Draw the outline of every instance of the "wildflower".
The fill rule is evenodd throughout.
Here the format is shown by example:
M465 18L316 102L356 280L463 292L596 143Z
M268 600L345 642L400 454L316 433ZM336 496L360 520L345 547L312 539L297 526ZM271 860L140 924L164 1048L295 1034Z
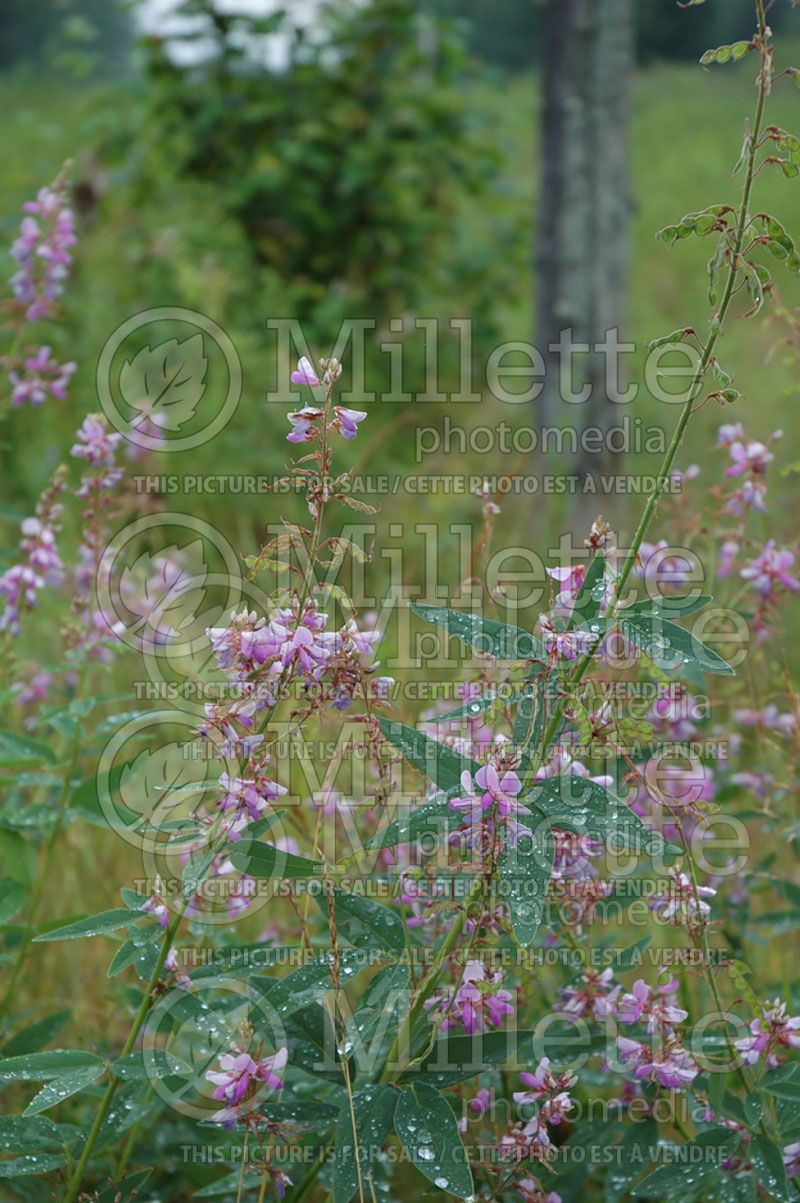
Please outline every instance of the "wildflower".
M25 556L24 562L13 565L0 576L0 594L6 598L6 607L0 619L0 630L10 630L13 635L19 635L22 609L31 609L36 605L38 593L47 585L56 586L63 580L63 566L56 542L61 505L59 500L64 488L64 473L59 470L40 500L35 516L27 518L21 524L20 550Z
M75 362L60 364L52 358L52 352L50 346L41 346L33 356L22 359L21 370L13 370L9 372L9 378L12 385L11 401L15 407L21 407L27 404L35 407L43 404L49 396L62 401L66 399L69 382L77 367Z
M167 928L169 921L169 909L163 899L161 892L161 884L160 879L156 879L156 888L154 892L141 906L141 910L152 915L163 929Z
M738 555L740 550L739 544L734 539L729 539L724 541L720 549L719 560L716 575L722 579L730 575L734 561Z
M344 439L351 440L356 437L359 423L365 419L367 415L366 411L353 410L346 407L336 406L335 411L336 417L332 424L339 432Z
M765 445L754 440L749 440L745 443L737 440L729 444L729 453L733 462L725 471L726 477L733 477L741 475L746 472L761 474L765 473L769 464L774 460L774 456Z
M322 417L324 411L312 406L304 406L301 410L293 412L288 415L292 428L286 440L294 443L308 442L313 439L317 431L315 423Z
M559 631L555 621L545 614L540 614L539 619L543 641L548 651L556 657L571 661L590 650L596 638L591 632L571 631Z
M73 215L67 201L61 180L52 186L40 189L35 200L26 202L23 207L25 214L21 223L19 235L10 251L20 268L10 280L14 295L27 321L34 321L52 315L54 302L61 295L72 258L71 249L77 241L74 231Z
M800 1175L800 1141L787 1145L783 1150L783 1159L787 1177L791 1179Z
M500 1155L507 1158L512 1157L517 1160L548 1160L553 1154L548 1125L559 1126L573 1106L569 1091L578 1079L572 1074L556 1074L551 1070L549 1058L543 1057L534 1073L522 1073L519 1078L528 1089L513 1093L514 1101L521 1106L534 1105L538 1108L536 1115L524 1124L517 1124L511 1132L503 1136L500 1143Z
M682 1023L688 1016L688 1012L670 1002L669 996L678 990L678 982L672 977L653 991L641 978L634 983L631 991L622 995L617 1006L617 1016L622 1024L630 1025L645 1021L648 1033L663 1032Z
M299 359L296 370L292 372L290 378L293 383L306 385L310 387L317 387L322 383L318 377L311 363L307 357L304 356Z
M283 1081L279 1074L286 1064L288 1052L286 1048L281 1048L274 1055L257 1061L248 1053L243 1051L220 1055L219 1070L208 1070L205 1076L215 1087L212 1098L227 1104L212 1116L212 1120L228 1130L234 1127L239 1120L243 1104L251 1100L256 1093L259 1083L263 1082L268 1090L282 1089Z
M122 475L122 470L116 467L116 457L122 436L118 433L109 432L106 420L103 416L90 414L85 419L76 436L77 442L71 447L71 454L76 458L85 459L94 470L94 475L85 478L78 493L78 497L86 497L90 491L110 488L119 481Z
M500 776L494 764L489 763L478 770L473 778L469 771L463 772L460 779L463 795L450 800L449 806L465 815L467 826L471 833L470 846L478 844L482 838L482 828L488 819L491 828L491 819L496 816L503 822L511 846L515 845L520 835L524 833L530 834L529 828L517 821L516 816L520 813L528 814L516 799L522 787L520 779L515 772L509 771Z
M513 995L508 991L500 988L504 975L502 970L490 970L480 961L471 960L466 963L460 986L455 990L439 991L425 1002L425 1009L438 1011L444 1016L440 1024L442 1032L460 1023L467 1035L485 1031L487 1023L492 1027L500 1026L504 1016L515 1012L511 1002Z
M559 1010L575 1015L588 1017L597 1021L605 1019L615 1013L615 1003L622 986L613 983L613 970L609 967L599 972L591 969L586 971L575 985L562 988L559 998Z
M763 1054L768 1068L775 1068L782 1059L778 1053L781 1048L800 1049L800 1016L793 1017L787 1016L787 1005L776 998L762 1016L755 1018L750 1025L750 1035L734 1041L737 1048L741 1053L744 1064L750 1066L757 1064Z
M691 1084L699 1072L699 1068L686 1049L682 1047L676 1037L668 1038L660 1048L651 1048L638 1041L620 1035L616 1042L621 1061L633 1069L635 1080L648 1079L668 1089L681 1089Z
M669 872L671 882L667 891L654 894L650 901L650 909L664 921L680 926L692 927L699 923L705 923L710 915L710 907L706 899L716 896L716 890L708 885L695 887L690 877L673 867Z
M766 544L760 555L749 562L740 572L742 579L750 581L754 589L764 598L772 598L776 585L780 584L786 589L793 592L800 592L800 580L791 575L789 571L795 562L795 554L787 549L777 551L775 539L771 539Z

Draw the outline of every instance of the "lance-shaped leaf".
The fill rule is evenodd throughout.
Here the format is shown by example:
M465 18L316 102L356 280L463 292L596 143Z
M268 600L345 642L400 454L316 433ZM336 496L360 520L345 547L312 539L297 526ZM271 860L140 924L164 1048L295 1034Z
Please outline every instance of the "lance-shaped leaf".
M47 1081L55 1079L64 1074L97 1066L102 1070L104 1063L100 1057L82 1050L70 1050L56 1049L27 1055L0 1059L0 1084L15 1081Z
M446 1098L433 1087L422 1081L404 1089L398 1099L394 1122L396 1133L417 1168L439 1189L463 1199L471 1198L474 1193L473 1179L452 1109Z
M460 611L413 602L411 607L420 617L445 629L451 635L470 645L478 652L498 659L512 661L539 660L546 664L547 657L542 642L530 633L516 627Z
M391 1130L397 1099L397 1092L390 1086L373 1084L355 1092L352 1101L352 1109L346 1104L341 1110L336 1127L333 1181L333 1203L349 1203L358 1190L360 1176L365 1198L371 1197L368 1182L374 1165Z
M617 849L626 849L649 855L664 852L665 845L660 833L650 829L622 800L597 782L571 773L541 780L524 799L536 817L543 817L549 825L588 835Z
M606 562L603 553L598 553L589 565L583 581L577 593L568 625L568 629L572 629L580 623L588 622L599 615L601 605L607 591L606 570Z
M100 1078L105 1070L105 1066L101 1064L70 1071L47 1083L29 1104L23 1114L27 1116L37 1115L67 1098L80 1092Z
M453 791L460 787L460 778L464 769L474 773L480 766L470 758L462 756L420 732L401 723L380 716L378 720L382 735L403 753L404 757L426 777L442 790Z
M234 866L242 872L256 878L304 878L319 875L322 871L322 864L308 858L285 852L272 845L264 843L253 843L250 847L233 851L230 858Z
M603 636L616 627L627 641L638 648L663 671L675 671L681 668L695 667L704 672L726 675L734 675L734 669L715 652L700 641L688 630L654 613L629 615L626 610L615 618L594 620L579 629Z
M115 930L135 921L136 915L126 908L116 908L76 921L40 934L34 938L34 942L41 942L85 938Z
M661 596L654 598L649 598L636 602L622 612L623 616L657 615L671 617L684 617L696 612L703 608L713 600L710 595L689 595Z
M508 907L509 915L517 940L524 948L532 943L542 921L548 885L551 877L554 859L554 842L549 828L541 826L530 834L520 833L514 843L507 841L498 858L498 884L502 898Z
M443 836L446 832L462 825L464 817L450 806L447 794L437 799L412 807L380 829L367 841L366 848L373 849L389 848L430 837L437 838ZM455 793L450 790L450 796L455 798ZM401 801L400 805L405 807L405 802Z
M403 920L398 911L367 897L356 895L345 890L336 888L334 892L334 909L336 925L340 935L351 943L362 947L384 949L402 954L405 947ZM328 899L323 895L316 895L316 900L327 919L328 911Z
M449 1031L438 1039L419 1065L401 1076L401 1084L423 1079L429 1085L442 1088L453 1085L488 1069L499 1066L510 1060L516 1063L528 1064L533 1057L530 1042L534 1034L532 1030L511 1028L507 1031L477 1032L473 1035L455 1034Z
M645 1198L659 1199L666 1195L690 1190L695 1193L698 1185L710 1177L718 1179L720 1172L720 1164L741 1139L740 1134L720 1126L715 1126L700 1133L693 1140L672 1149L670 1162L660 1166L642 1181L640 1194Z

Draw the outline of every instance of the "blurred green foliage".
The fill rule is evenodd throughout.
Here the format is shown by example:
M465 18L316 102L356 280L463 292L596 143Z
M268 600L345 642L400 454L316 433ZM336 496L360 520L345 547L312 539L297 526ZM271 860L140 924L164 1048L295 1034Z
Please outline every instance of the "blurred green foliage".
M369 316L379 321L415 306L437 284L459 293L473 312L490 281L467 259L455 259L447 253L457 195L485 190L499 160L476 134L476 114L462 102L470 81L469 64L450 26L402 0L373 0L365 6L333 0L319 7L312 27L300 27L286 10L269 17L219 13L211 0L183 0L177 15L192 19L184 34L145 40L149 88L144 129L146 146L137 183L146 196L172 178L212 185L226 217L236 222L255 265L265 266L289 293L285 312L300 318L312 334L329 335L344 317ZM281 48L278 65L267 64L268 42Z

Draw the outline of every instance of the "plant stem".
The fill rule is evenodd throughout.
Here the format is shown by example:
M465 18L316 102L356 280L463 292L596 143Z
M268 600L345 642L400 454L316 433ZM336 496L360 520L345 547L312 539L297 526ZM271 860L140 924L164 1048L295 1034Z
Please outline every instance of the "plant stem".
M184 915L185 903L165 932L160 953L152 972L139 1007L134 1018L126 1040L119 1056L124 1058L131 1052L153 1002L153 993L158 982L173 941ZM112 1074L103 1097L79 1161L70 1181L63 1203L74 1203L81 1185L84 1172L91 1156L102 1126L108 1115L120 1080Z

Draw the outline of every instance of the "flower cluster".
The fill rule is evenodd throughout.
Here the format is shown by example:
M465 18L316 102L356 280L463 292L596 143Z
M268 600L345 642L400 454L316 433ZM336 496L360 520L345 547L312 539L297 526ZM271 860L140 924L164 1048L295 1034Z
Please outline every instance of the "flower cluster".
M698 1066L683 1045L681 1037L676 1029L687 1017L687 1011L674 1005L670 996L678 990L678 983L673 977L653 990L641 978L635 982L631 991L622 995L617 1001L616 1012L619 1022L625 1026L642 1025L650 1040L644 1041L622 1036L617 1037L617 1050L623 1064L631 1068L635 1081L648 1080L668 1089L682 1089L691 1084L699 1071Z
M248 1052L240 1050L220 1055L219 1068L206 1071L206 1077L215 1087L212 1098L225 1104L211 1119L229 1131L244 1119L260 1088L269 1091L282 1089L283 1081L279 1075L286 1065L288 1052L285 1047L271 1056L256 1060Z
M800 1049L800 1016L789 1017L786 1004L776 998L762 1015L751 1022L749 1035L735 1041L737 1049L741 1052L744 1063L750 1066L757 1064L763 1056L768 1068L774 1068L782 1062L781 1049Z
M323 434L327 418L327 409L305 404L300 410L289 413L288 418L292 428L286 439L293 443L310 442ZM313 388L321 386L328 390L341 374L341 368L336 360L322 361L323 373L320 379L307 357L301 357L296 371L291 373L292 383L306 385ZM366 411L359 411L337 405L334 409L334 416L327 429L335 430L346 440L353 440L358 432L358 426L367 416Z
M549 1129L561 1125L574 1105L569 1092L576 1083L577 1077L572 1074L553 1072L548 1057L543 1057L534 1072L524 1072L519 1075L525 1090L513 1092L513 1100L521 1107L535 1107L536 1111L533 1117L525 1122L515 1125L511 1132L504 1135L500 1143L500 1156L508 1159L546 1162L552 1158L555 1152Z
M502 970L489 968L482 961L470 960L465 964L460 985L454 989L439 991L426 1000L424 1007L438 1020L441 1031L460 1025L468 1035L486 1031L487 1025L495 1028L502 1024L504 1016L514 1014L513 994L502 987L504 975Z
M8 630L15 636L19 634L22 611L35 607L39 593L46 585L57 586L63 579L64 569L56 541L61 511L60 499L64 489L64 472L60 468L40 500L35 516L25 519L21 525L22 539L19 546L25 560L10 567L0 577L0 594L6 598L6 606L0 620L0 630Z
M11 253L19 267L11 281L14 296L27 321L35 321L53 314L55 301L61 295L72 259L71 250L76 243L73 214L66 198L63 181L58 179L52 186L40 189L35 200L27 202L23 205L24 214L19 235L13 244Z
M49 396L62 401L66 399L68 386L77 366L73 361L61 365L52 356L52 349L48 346L41 346L34 354L23 358L20 367L9 372L9 378L12 385L11 401L17 408L27 405L34 407L44 404Z

